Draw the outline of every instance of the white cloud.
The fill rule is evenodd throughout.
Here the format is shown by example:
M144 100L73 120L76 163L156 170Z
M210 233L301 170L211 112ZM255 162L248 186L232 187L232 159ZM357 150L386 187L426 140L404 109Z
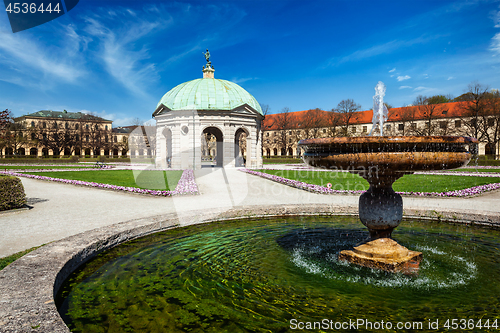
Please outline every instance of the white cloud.
M400 86L399 89L410 89L413 87L409 86Z
M407 75L403 76L398 76L397 79L398 81L402 81L410 79L411 77Z
M495 53L494 56L499 55L500 55L500 33L498 33L492 38L489 50L494 52Z
M247 81L259 79L256 77L250 77L248 78L234 78L230 80L233 82L239 84L243 83Z
M446 79L448 80L452 80L456 78L452 76L451 76Z
M429 89L429 88L421 86L418 87L413 90L416 91L423 91Z
M33 86L33 84L25 81L34 80L44 80L44 85L48 86L49 82L48 78L55 77L56 81L74 82L85 74L85 70L82 64L86 64L80 53L81 49L86 47L87 41L79 37L74 30L73 26L69 25L62 30L63 34L60 38L60 46L55 46L53 43L45 42L50 45L43 45L44 41L37 38L31 38L30 33L11 34L13 33L0 33L0 63L6 64L5 68L16 71L15 75L9 78L9 72L2 73L3 80L24 86Z
M491 14L492 18L494 22L494 27L496 28L500 28L500 9L499 11L493 12Z
M396 68L394 68L390 70L389 73L395 72L396 70Z
M138 15L127 8L126 10L116 13L116 17L108 17L109 20L105 22L101 17L97 16L86 18L87 25L84 29L100 43L100 48L97 56L102 60L107 71L111 76L131 92L141 95L146 95L145 87L159 78L154 63L148 62L149 57L149 50L144 44L143 38L154 32L164 29L172 23L172 19L166 22L158 20L154 21L148 21L137 17L133 21L122 19L124 15Z

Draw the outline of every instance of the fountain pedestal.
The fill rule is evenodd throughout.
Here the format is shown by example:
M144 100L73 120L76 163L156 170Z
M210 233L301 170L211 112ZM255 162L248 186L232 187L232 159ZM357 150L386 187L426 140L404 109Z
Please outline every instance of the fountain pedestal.
M476 145L478 141L473 138L444 136L428 137L349 137L325 138L301 140L298 146L304 150L303 160L308 164L315 167L343 170L358 174L367 180L370 185L369 189L359 197L359 216L362 223L367 227L370 234L369 241L351 250L341 251L338 258L359 265L393 272L416 273L422 257L422 253L409 250L391 239L392 230L401 222L403 214L403 198L393 190L392 185L400 177L417 171L451 169L466 165L471 158L470 145Z
M340 252L339 256L339 260L345 260L351 263L371 268L379 269L390 272L401 272L407 274L411 274L417 272L421 260L423 256L421 252L412 251L403 246L399 245L397 242L390 238L379 238L356 247L352 250L345 250Z
M409 250L391 239L392 232L401 222L403 215L403 204L402 197L393 190L392 186L395 181L404 175L413 172L393 172L389 170L380 170L378 168L369 172L352 172L366 179L370 185L369 189L359 197L359 217L362 223L367 227L370 234L370 240L366 243L356 247L352 250L345 250L340 252L339 259L362 266L393 272L400 272L411 274L416 272L422 258L422 253Z

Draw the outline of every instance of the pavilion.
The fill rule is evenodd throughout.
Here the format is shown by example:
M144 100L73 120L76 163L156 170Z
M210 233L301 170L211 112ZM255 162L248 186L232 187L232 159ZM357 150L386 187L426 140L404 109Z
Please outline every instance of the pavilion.
M244 89L235 83L224 80L214 78L214 68L209 60L210 55L207 50L205 54L207 63L203 68L203 78L192 80L179 84L164 95L158 104L153 114L157 123L156 136L156 164L157 168L198 169L204 166L233 167L244 166L257 168L262 166L261 121L263 117L262 109L256 99Z

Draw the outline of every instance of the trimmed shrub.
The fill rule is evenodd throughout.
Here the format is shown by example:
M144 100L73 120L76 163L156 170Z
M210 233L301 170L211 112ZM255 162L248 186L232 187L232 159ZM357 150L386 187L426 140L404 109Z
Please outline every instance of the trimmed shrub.
M20 179L12 176L0 175L0 211L12 209L19 208L26 204L26 195L22 183Z
M468 165L471 166L477 165L480 166L500 166L500 160L496 160L493 156L484 155L480 155L472 158Z

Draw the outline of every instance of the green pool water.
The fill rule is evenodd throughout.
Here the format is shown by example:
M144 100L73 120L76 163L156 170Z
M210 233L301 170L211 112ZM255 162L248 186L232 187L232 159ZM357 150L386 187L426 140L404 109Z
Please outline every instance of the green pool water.
M174 229L125 243L100 255L70 276L58 294L57 305L64 320L73 332L345 332L366 332L370 331L399 332L447 331L464 332L498 332L494 326L500 327L500 231L434 222L403 221L393 234L393 238L408 249L424 252L418 276L394 274L353 266L337 260L337 252L349 249L363 241L369 235L357 218L343 217L308 216L282 218L233 220Z

